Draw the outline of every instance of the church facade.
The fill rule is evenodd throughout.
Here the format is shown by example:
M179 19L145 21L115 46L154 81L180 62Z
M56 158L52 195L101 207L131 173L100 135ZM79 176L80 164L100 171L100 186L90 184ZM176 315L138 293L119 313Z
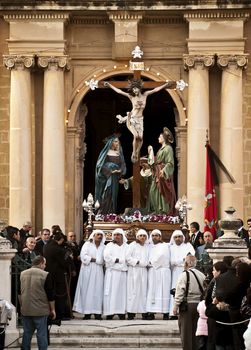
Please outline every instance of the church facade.
M168 90L162 98L152 98L151 114L155 125L151 135L151 120L146 126L147 141L157 137L163 126L170 127L175 135L175 152L177 165L176 178L177 196L186 195L193 208L189 213L189 221L194 220L203 224L206 162L205 141L208 133L211 145L235 180L234 184L228 183L223 177L217 192L218 211L221 218L227 206L234 206L237 216L246 220L251 214L251 69L248 60L251 49L251 4L247 1L210 0L206 1L91 1L14 1L7 1L0 1L0 48L3 59L0 68L0 97L0 220L19 227L28 219L33 222L37 230L57 224L65 230L80 232L83 222L82 202L88 192L93 190L95 160L102 146L101 140L116 129L115 113L123 107L123 100L116 103L111 91L91 91L86 81L97 80L127 79L132 73L128 67L132 51L137 44L143 50L145 67L142 73L142 79L158 82L184 79L190 85L184 91ZM131 139L126 138L123 142L131 144Z

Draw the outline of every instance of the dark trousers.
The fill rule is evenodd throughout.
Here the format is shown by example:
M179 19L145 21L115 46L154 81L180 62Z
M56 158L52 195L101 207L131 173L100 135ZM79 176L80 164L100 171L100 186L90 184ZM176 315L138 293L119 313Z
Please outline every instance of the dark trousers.
M1 326L0 327L0 350L3 350L4 349L5 341L5 328Z
M187 311L181 312L180 312L178 320L178 322L181 338L182 346L183 350L197 350L196 339L195 333L196 333L198 317L197 307L198 303L188 303L188 307Z
M197 344L197 348L195 349L200 350L207 350L207 342L208 338L207 336L199 335L201 336L196 336Z

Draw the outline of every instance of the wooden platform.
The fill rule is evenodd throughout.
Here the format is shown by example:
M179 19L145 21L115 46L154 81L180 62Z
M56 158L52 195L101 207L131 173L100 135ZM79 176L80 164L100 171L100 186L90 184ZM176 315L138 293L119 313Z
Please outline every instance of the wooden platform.
M128 223L115 223L100 221L93 221L94 229L100 229L104 231L106 235L106 238L108 241L111 240L112 235L112 231L117 228L121 228L126 231L126 233L129 243L135 239L136 232L140 229L144 229L150 234L152 230L157 229L161 230L163 242L169 242L171 236L174 230L180 229L180 224L175 224L155 222L146 222L136 221Z

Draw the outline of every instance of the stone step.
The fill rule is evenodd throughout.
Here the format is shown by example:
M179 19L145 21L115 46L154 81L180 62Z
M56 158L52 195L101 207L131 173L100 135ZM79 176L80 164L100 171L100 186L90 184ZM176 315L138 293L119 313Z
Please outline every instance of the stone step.
M53 325L50 330L50 345L49 349L56 349L67 350L72 349L76 350L85 348L85 350L102 349L108 350L127 349L133 350L141 348L154 348L154 350L162 349L177 350L181 350L181 343L179 334L177 321L170 321L156 320L152 321L132 320L134 321L122 320L103 321L91 320L86 321L74 319L70 321L64 321L60 327ZM36 338L33 336L32 344L32 348L36 350Z
M100 338L92 337L70 337L68 338L64 337L49 338L51 343L54 347L60 347L64 346L71 347L88 347L92 348L99 347L110 348L108 347L124 348L147 347L167 347L170 345L175 346L180 344L180 338L162 337L161 338L155 337L124 337L122 338L118 337L114 338L112 337L106 338L98 337Z
M118 348L111 348L97 347L94 349L105 350L118 350ZM92 348L74 347L74 350L92 350L95 348ZM181 350L181 347L168 347L168 350ZM60 348L56 347L49 346L49 350L57 350ZM59 349L64 350L69 350L69 348L67 347L62 347ZM130 350L137 350L140 348L138 347L134 348L130 348ZM163 348L154 348L154 350L163 350ZM37 350L37 347L33 347L30 349L34 350ZM144 347L140 347L143 348L144 350Z

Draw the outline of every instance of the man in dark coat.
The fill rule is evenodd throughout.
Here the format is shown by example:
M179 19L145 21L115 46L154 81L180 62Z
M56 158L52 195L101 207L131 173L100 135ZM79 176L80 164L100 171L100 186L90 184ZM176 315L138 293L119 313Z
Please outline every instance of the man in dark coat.
M46 271L50 272L51 275L54 282L55 290L55 306L57 317L57 319L69 319L69 296L68 273L72 264L72 258L67 254L63 246L66 239L63 233L59 231L60 232L55 233L53 237L44 247L43 253L47 263L46 267Z
M50 238L50 230L46 228L45 227L42 231L41 235L41 239L37 242L34 250L36 255L42 255L43 257L43 249L45 245L49 242Z
M217 279L216 288L216 295L223 301L229 305L229 312L230 322L237 323L243 320L240 313L240 309L241 303L243 298L246 294L247 289L250 283L250 279L251 269L247 264L243 263L237 258L233 260L232 264L225 273L221 274ZM245 349L243 337L243 334L246 328L246 324L238 324L231 327L233 334L233 346L235 350L243 350ZM242 278L243 276L238 275L236 269L240 269L240 272L242 267L246 268L245 274L246 282Z
M204 244L203 238L203 234L204 233L200 232L200 227L198 223L199 222L192 222L190 225L190 230L192 234L191 237L190 241L196 251L197 247L198 247Z

